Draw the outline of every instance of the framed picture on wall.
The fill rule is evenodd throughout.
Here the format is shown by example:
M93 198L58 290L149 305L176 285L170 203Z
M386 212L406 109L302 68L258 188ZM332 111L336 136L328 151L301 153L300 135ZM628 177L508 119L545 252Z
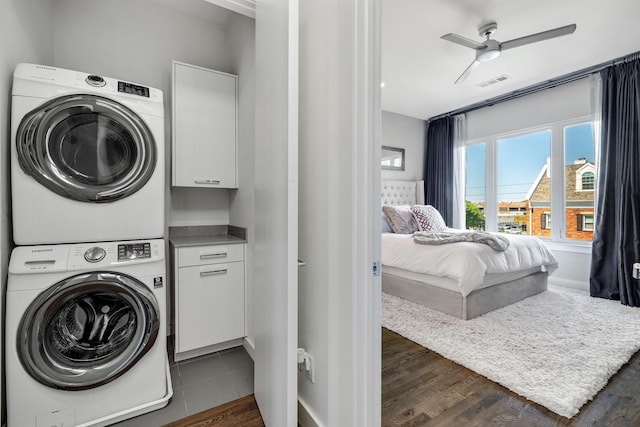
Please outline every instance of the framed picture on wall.
M382 146L382 150L381 163L382 169L387 170L405 171L405 148L399 148L386 146Z

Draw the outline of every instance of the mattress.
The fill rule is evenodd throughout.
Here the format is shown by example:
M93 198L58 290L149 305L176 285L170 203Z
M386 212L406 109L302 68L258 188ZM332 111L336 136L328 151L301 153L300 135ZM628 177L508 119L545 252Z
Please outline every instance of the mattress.
M511 243L505 251L497 251L484 244L472 242L459 242L434 246L414 243L412 234L383 233L381 239L381 263L384 271L391 273L393 267L395 276L400 271L410 276L408 278L459 292L465 297L477 289L514 280L539 271L550 273L556 269L558 264L556 258L538 237L514 235L504 235Z

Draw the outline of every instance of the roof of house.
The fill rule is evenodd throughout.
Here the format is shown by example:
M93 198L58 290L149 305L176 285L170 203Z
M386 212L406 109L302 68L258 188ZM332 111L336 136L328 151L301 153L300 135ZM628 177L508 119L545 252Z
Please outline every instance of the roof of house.
M565 165L565 200L570 201L594 201L595 190L586 190L578 191L576 188L576 172L587 165L594 166L593 163L587 162ZM548 165L546 163L542 168L541 172L533 183L528 195L528 200L535 202L548 202L551 198L551 181L549 175L546 173Z

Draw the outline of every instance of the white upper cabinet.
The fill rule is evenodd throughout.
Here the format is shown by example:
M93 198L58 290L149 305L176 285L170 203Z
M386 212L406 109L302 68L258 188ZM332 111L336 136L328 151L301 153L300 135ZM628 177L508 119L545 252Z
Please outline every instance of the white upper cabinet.
M238 155L237 144L237 119L238 115L237 100L238 76L174 61L172 73L173 113L173 141L172 186L179 187L222 188L238 188L237 170Z

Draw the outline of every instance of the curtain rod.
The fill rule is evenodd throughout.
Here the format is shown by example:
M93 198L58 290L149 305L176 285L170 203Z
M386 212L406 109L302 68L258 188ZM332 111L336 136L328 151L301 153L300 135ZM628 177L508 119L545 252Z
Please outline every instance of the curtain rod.
M609 61L570 73L539 83L505 94L463 107L440 115L434 116L428 119L426 123L446 117L469 112L528 95L585 78L608 67L617 65L635 60L640 59L640 51L639 51Z

